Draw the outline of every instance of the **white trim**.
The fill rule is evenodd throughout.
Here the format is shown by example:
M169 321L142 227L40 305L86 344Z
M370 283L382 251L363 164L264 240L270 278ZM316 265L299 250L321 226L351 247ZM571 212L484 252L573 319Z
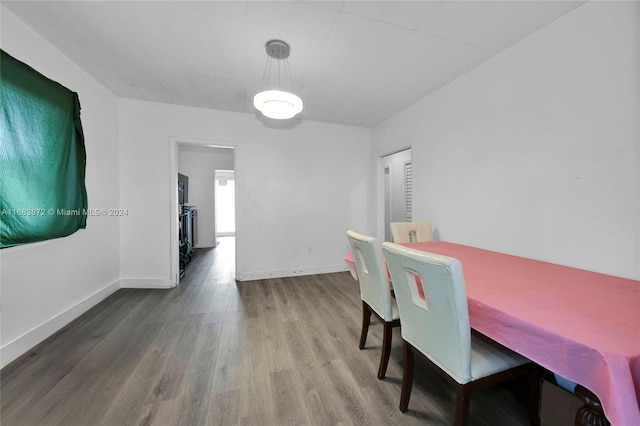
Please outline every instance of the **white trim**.
M0 367L4 367L42 342L66 326L81 315L102 301L115 292L120 288L120 281L115 281L81 301L29 331L3 346L0 350Z
M341 264L339 265L335 265L322 267L308 268L302 268L298 269L296 268L280 270L260 271L237 274L236 281L246 281L266 279L308 275L323 274L327 273L344 272L348 271L346 264Z
M172 137L169 140L170 159L169 200L170 222L169 228L170 230L170 259L169 257L170 271L169 279L175 288L179 283L179 272L178 233L178 214L177 210L178 202L177 194L178 176L178 166L177 162L178 156L178 148L176 139Z
M235 232L217 232L216 234L216 238L219 237L226 237L235 236Z
M375 170L374 174L376 182L375 189L376 194L374 198L376 203L375 211L377 212L376 228L373 234L381 241L385 241L385 206L384 171L385 167L382 156L378 156L375 160Z
M157 278L153 279L153 278L148 279L145 278L141 279L120 279L120 288L147 289L169 289L177 286L171 281L173 280Z

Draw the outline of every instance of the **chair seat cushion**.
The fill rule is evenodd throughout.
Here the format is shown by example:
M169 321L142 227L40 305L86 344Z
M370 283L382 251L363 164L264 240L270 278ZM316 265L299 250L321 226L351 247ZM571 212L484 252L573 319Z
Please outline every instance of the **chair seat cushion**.
M471 334L471 369L472 381L525 364L530 362L530 360L494 342L487 341L487 339Z

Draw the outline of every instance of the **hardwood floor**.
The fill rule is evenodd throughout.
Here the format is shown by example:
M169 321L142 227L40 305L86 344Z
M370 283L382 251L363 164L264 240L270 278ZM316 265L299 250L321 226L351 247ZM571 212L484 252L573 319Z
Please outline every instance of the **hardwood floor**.
M455 388L417 358L414 386L407 414L398 410L402 370L402 344L399 329L395 328L386 380L376 379L383 326L373 319L365 350L358 349L362 305L357 284L347 272L236 283L234 277L233 238L225 238L216 249L198 249L179 287L171 290L120 290L1 372L1 425L312 425L338 424L389 425L449 425L454 419ZM472 395L470 425L528 425L525 383L515 383L507 387L497 387Z

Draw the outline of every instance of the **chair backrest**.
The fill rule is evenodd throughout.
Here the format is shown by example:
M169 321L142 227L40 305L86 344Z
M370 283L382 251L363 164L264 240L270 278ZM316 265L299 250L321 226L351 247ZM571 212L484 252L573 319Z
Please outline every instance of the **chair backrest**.
M376 238L363 235L349 230L347 234L356 266L361 295L361 299L368 303L371 308L376 311L380 317L386 321L393 321L391 302L391 290L383 254L380 244Z
M382 246L391 274L402 327L402 337L457 381L462 384L471 381L471 337L466 292L461 263L457 259L407 248L390 242L385 242ZM419 284L423 288L425 299L421 298L418 291ZM421 280L415 280L417 275Z
M425 242L432 242L432 231L431 222L394 222L390 223L390 228L393 240L393 242L398 243Z

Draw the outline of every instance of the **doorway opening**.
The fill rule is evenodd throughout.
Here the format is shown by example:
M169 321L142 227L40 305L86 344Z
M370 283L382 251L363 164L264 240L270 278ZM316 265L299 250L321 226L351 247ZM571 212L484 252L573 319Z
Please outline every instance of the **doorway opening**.
M235 170L215 170L215 221L216 237L231 237L235 236Z
M381 157L382 189L383 210L382 215L384 226L384 237L386 241L392 241L390 226L390 222L408 222L413 220L412 154L410 148L405 150Z
M237 262L235 237L236 227L235 209L236 151L235 146L223 146L204 141L172 138L170 142L171 190L171 225L171 245L170 258L171 279L176 287L182 278L189 273L188 261L201 250L216 250L218 245L216 195L217 180L215 171L226 171L231 177L233 190L229 196L224 197L223 202L226 207L223 211L227 218L220 223L226 228L225 252L232 251L234 256L224 255L225 261L233 263L226 269L235 271ZM232 235L227 229L232 222Z

